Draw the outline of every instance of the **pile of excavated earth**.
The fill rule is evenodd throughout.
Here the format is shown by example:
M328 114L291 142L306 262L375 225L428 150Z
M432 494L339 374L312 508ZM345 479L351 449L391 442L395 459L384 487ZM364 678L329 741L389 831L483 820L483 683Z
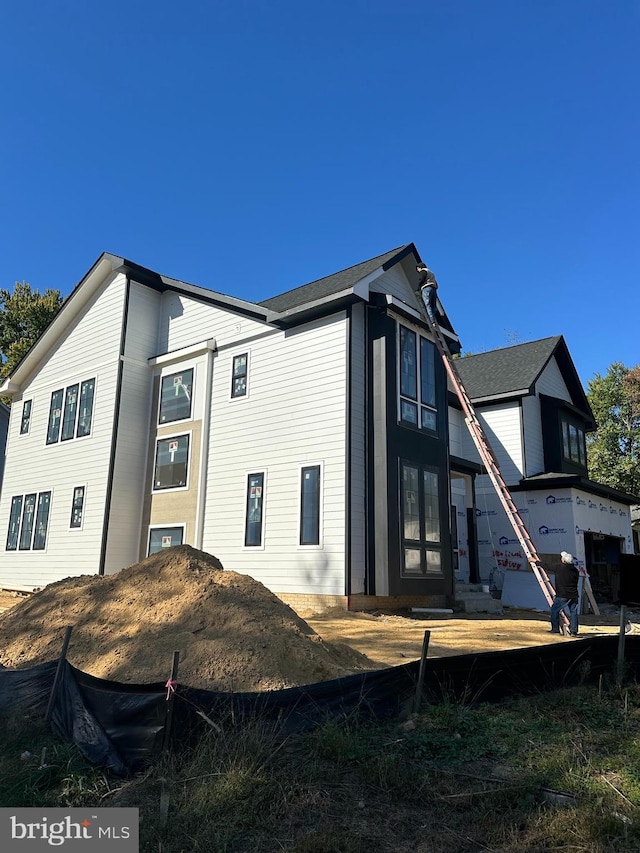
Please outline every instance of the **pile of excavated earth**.
M66 627L73 627L66 659L74 666L97 677L129 683L165 682L170 674L174 649L180 652L178 681L193 687L225 691L271 690L328 680L375 667L369 659L348 646L323 641L307 623L262 584L248 576L225 570L215 557L186 545L166 549L111 576L83 575L53 583L6 611L0 620L0 665L18 670L59 658Z

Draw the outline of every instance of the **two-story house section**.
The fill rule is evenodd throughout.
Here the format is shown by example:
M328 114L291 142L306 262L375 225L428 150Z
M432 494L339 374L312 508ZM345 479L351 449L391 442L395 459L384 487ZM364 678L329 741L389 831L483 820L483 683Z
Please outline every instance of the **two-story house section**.
M453 589L451 470L465 487L461 505L471 510L476 462L449 454L447 381L416 292L420 283L415 267L422 262L413 243L256 304L170 278L111 254L103 254L67 298L52 323L1 387L12 399L4 485L0 505L0 587L32 589L71 575L112 573L160 549L183 543L214 553L226 568L248 573L287 600L360 606L391 596L409 602L438 604L451 600ZM455 351L460 344L440 302L437 319Z
M633 553L630 507L637 499L588 479L586 435L596 428L592 412L563 337L556 336L458 359L457 367L478 414L511 493L543 562L552 572L562 550L572 553L588 569L594 588L615 599L618 588L618 566L620 553ZM528 578L513 573L528 571L528 565L487 474L476 478L476 522L480 577L500 591L506 577L509 582L509 603L530 606L539 603L541 594L531 573ZM467 430L461 431L461 456L478 459ZM453 415L453 421L461 419L462 412Z

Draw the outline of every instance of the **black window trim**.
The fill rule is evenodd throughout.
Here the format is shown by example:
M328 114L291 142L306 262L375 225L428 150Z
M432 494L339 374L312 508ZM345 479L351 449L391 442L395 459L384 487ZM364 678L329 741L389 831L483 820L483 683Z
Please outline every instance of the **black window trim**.
M33 407L33 400L31 398L23 401L20 425L19 435L28 435L30 432L31 418ZM28 409L25 413L25 411L28 405ZM26 418L26 427L25 429L25 420Z
M32 491L17 495L12 494L7 532L5 543L5 552L11 553L33 551L46 551L48 541L53 489L45 489L37 492ZM46 515L46 522L42 544L38 546L38 522L41 516L41 510L45 496L48 496L48 503ZM33 505L31 525L28 535L28 542L24 536L24 521L26 516L27 498L33 498ZM16 520L18 525L15 534L15 544L10 548L10 537L12 522L16 524ZM14 508L18 504L18 519L14 517Z
M71 509L69 524L69 531L79 531L83 529L84 521L86 498L86 483L75 485L72 490ZM74 518L76 491L82 488L82 501L80 511L80 524L74 524Z
M150 556L151 540L152 532L156 530L182 530L182 542L179 544L185 544L187 523L185 522L176 522L174 523L150 524L148 530L146 556ZM153 553L159 553L163 550L161 547L161 550ZM172 545L171 547L177 547Z
M160 383L158 391L158 400L157 425L160 427L186 422L193 419L193 402L196 373L196 366L193 364L183 369L174 369L176 365L172 365L172 372L168 373L161 373L159 376ZM189 401L189 414L185 417L162 421L162 405L163 401L162 394L162 388L164 381L191 371L191 381Z
M264 550L265 546L265 509L267 472L266 468L257 468L247 472L245 478L246 494L245 498L244 533L244 548L251 550ZM251 486L250 479L258 476L262 477L261 482L260 525L260 540L258 544L252 544L247 542L249 530L249 503L251 498L250 491Z
M397 319L396 318L397 337L396 350L397 410L397 421L400 426L434 436L440 433L443 414L438 406L437 373L437 349L434 341L418 330ZM401 358L401 346L402 330L413 334L415 338L416 368L416 398L402 393L401 386L402 369ZM422 345L423 341L431 346L434 350L435 392L435 404L423 401L422 396ZM410 405L414 406L417 412L417 423L402 418L402 407L403 401ZM423 425L423 410L435 415L436 423L435 429Z
M49 446L60 443L90 437L93 430L93 423L97 378L94 374L91 378L73 382L51 392L48 420L47 424L46 445ZM89 427L87 431L80 432L80 419L81 405L85 388L93 382L89 423ZM74 387L76 390L75 412L73 419L73 428L69 435L63 436L68 403L69 393ZM53 414L58 408L54 403L55 395L62 395L59 408L60 414L55 429L55 436L53 426Z
M190 468L192 444L192 431L188 430L173 434L156 436L155 442L154 461L152 476L152 494L163 493L177 491L185 491L189 489L190 485ZM185 484L178 486L164 486L158 487L155 485L156 481L156 477L158 454L158 445L162 442L166 441L177 440L184 437L187 437L187 456L185 466Z
M399 513L401 564L401 577L406 580L440 580L444 577L443 560L443 518L442 514L443 482L442 471L436 466L400 457L399 464ZM421 536L420 540L407 539L404 534L403 466L411 467L418 470L419 485L418 500L418 514ZM423 508L424 496L422 485L424 471L437 475L438 499L439 542L425 539ZM407 573L405 567L405 548L420 549L420 556L421 570L420 574ZM426 569L427 550L439 553L440 557L440 573L430 573Z
M230 400L236 400L244 399L248 398L249 392L249 374L250 350L236 353L232 357L231 370ZM236 359L245 357L245 369L243 374L236 376L235 371L235 367ZM245 380L245 385L243 393L235 393L234 389L235 379L243 377Z
M300 465L299 486L298 541L298 547L304 549L323 549L323 508L322 510L323 495L324 466L322 462L306 462ZM313 541L303 541L304 485L304 472L308 470L314 470L318 469L318 481L316 494L317 500L317 516L315 523L317 534Z

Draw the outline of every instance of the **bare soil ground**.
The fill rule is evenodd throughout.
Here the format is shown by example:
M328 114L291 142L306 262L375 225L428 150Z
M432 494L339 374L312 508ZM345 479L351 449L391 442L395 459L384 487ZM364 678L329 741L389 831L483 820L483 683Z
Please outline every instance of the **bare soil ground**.
M247 576L223 570L216 558L185 545L160 553L109 577L87 575L63 580L27 597L0 592L0 665L21 669L59 657L66 625L74 626L67 659L75 666L94 675L130 683L165 681L170 671L173 650L181 651L179 680L194 687L223 690L266 690L326 680L358 671L398 665L420 657L425 630L430 630L429 657L436 657L572 641L550 634L547 614L527 611L508 610L501 616L485 614L421 615L333 611L323 615L293 611L260 583ZM618 633L618 615L581 618L581 636Z

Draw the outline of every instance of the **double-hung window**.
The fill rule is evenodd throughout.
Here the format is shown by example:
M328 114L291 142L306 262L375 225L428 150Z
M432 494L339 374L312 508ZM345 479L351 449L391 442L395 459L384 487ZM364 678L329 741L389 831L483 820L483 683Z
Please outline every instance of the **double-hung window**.
M23 402L21 421L20 430L20 435L28 434L30 429L30 424L32 404L32 400L27 400Z
M237 398L246 396L248 388L247 384L248 380L248 353L244 353L239 355L234 356L232 366L232 377L231 398Z
M6 545L6 551L27 550L45 550L51 500L51 491L32 493L12 497Z
M438 428L436 398L436 368L435 347L433 343L405 326L399 324L399 340L398 344L399 362L399 419L401 423L425 430L436 432Z
M159 423L163 424L191 418L192 407L193 368L162 377L161 384L159 415Z
M153 487L156 490L176 488L183 488L187 486L188 463L190 434L174 436L157 440Z
M91 431L95 379L91 379L71 385L64 389L58 389L52 393L50 407L46 443L51 444L89 435Z
M301 468L300 501L300 533L299 544L304 546L320 544L321 493L321 465L312 465Z
M247 489L245 523L245 535L244 544L248 547L261 547L263 543L264 499L264 471L247 475Z
M442 576L441 555L441 536L440 513L439 478L437 470L426 466L409 462L401 462L401 529L403 556L403 576L408 577Z

